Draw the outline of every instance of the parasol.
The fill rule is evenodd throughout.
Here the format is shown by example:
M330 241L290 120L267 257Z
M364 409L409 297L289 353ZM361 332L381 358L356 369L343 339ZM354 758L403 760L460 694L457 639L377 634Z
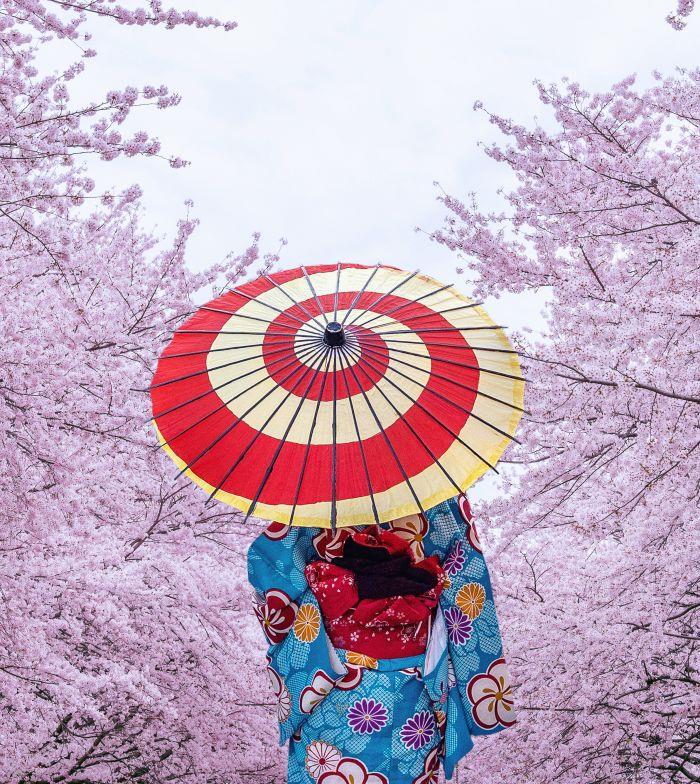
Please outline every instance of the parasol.
M492 322L479 303L419 272L406 272L393 267L341 263L276 272L236 287L196 311L176 332L161 357L150 389L157 440L181 470L209 493L209 501L218 499L247 513L286 524L336 528L390 520L421 512L463 491L488 470L492 469L513 437L522 412L524 385L517 356L501 328Z

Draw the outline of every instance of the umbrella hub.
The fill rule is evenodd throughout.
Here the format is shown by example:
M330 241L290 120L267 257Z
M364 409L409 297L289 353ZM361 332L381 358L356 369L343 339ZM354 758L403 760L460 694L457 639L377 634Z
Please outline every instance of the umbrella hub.
M338 321L330 321L325 328L323 340L326 345L332 347L340 347L346 343L346 337L343 326Z

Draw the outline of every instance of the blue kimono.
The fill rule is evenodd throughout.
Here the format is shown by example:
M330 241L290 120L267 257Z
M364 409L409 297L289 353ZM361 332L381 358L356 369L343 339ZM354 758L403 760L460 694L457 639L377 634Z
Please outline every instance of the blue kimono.
M424 515L414 515L382 526L409 540L416 559L437 556L447 577L431 627L425 654L403 658L377 659L333 646L325 631L320 607L304 576L304 567L311 561L340 555L344 532L314 528L290 527L273 523L251 546L248 556L249 579L256 592L255 609L269 643L268 669L277 700L281 744L289 743L288 783L297 784L436 784L441 761L449 780L459 759L471 751L473 736L497 732L515 723L512 698L488 572L465 495L435 506Z

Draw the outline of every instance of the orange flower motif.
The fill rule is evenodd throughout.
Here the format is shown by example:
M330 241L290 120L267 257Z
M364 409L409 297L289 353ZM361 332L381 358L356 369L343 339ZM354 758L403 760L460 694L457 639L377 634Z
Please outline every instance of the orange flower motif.
M371 669L375 669L378 667L378 663L377 659L371 657L363 654L349 651L346 655L347 662L350 664Z
M320 626L320 616L319 612L313 604L303 604L298 610L294 624L293 629L294 634L299 641L306 643L313 642L319 634Z
M469 583L461 588L456 595L455 601L460 610L472 620L478 617L482 611L485 599L485 590L482 585L475 583Z

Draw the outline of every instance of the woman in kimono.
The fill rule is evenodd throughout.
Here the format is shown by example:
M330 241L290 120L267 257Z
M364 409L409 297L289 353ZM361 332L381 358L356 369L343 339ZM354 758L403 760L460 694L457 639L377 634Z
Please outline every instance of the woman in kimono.
M248 557L249 579L256 592L255 610L269 643L268 669L277 699L281 744L289 743L288 784L435 784L441 762L449 780L459 759L472 749L472 736L494 733L514 724L513 705L489 577L466 497L461 495L426 512L381 525L331 530L271 524L251 546Z

